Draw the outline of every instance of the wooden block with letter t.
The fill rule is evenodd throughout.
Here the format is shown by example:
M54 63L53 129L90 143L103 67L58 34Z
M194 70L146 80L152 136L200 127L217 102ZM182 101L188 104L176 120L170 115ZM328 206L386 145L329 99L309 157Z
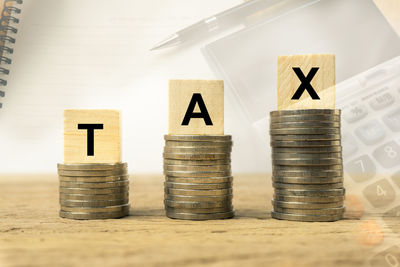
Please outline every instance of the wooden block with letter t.
M113 110L64 110L64 164L81 163L116 163L121 161L120 138L120 115L119 111Z
M224 135L224 86L223 81L219 80L169 80L169 134L219 135Z
M278 75L277 80L278 106L278 110L293 109L335 109L335 56L331 54L312 54L310 55L298 55L282 56L278 57Z

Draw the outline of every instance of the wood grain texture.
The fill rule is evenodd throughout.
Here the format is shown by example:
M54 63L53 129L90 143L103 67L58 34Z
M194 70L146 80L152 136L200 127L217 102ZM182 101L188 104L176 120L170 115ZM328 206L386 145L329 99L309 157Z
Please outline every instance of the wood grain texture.
M293 109L335 109L335 56L331 54L312 54L310 55L296 55L282 56L278 57L277 84L277 96L278 110ZM293 67L299 67L305 76L310 72L311 68L318 67L319 69L312 80L311 85L320 98L319 100L312 99L309 93L306 90L298 100L292 100L293 96L301 84L301 81L293 70Z
M169 80L169 134L195 134L204 135L208 134L213 135L224 135L224 83L220 80ZM182 125L183 120L188 109L188 107L194 93L200 93L207 109L213 125L206 125L204 118L191 118L189 125ZM196 105L194 111L195 112L200 112L198 105Z
M64 115L64 163L115 163L121 161L120 136L120 115L119 111L113 110L77 110L65 110ZM87 130L79 130L77 125L82 123L97 124L103 124L103 130L94 130L94 156L87 156Z
M130 177L131 185L131 216L115 220L79 221L58 218L58 181L56 175L18 176L0 176L0 266L40 266L44 267L67 266L251 266L361 266L377 253L373 247L366 247L360 242L363 232L355 232L367 222L378 218L373 215L361 220L347 219L332 223L305 223L274 220L270 217L272 190L270 175L261 174L257 175L236 175L234 179L234 204L237 216L233 219L197 222L167 219L164 215L163 204L163 175L134 175ZM385 242L399 237L389 231L385 233ZM394 219L392 225L398 225L398 220ZM372 234L366 231L367 236Z
M374 2L392 26L399 36L400 36L400 0L374 0Z

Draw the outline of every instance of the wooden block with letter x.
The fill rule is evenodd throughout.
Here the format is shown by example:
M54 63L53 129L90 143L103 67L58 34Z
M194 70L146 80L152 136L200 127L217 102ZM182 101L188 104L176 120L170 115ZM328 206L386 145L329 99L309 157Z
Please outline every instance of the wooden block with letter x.
M113 110L64 110L64 164L81 163L116 163L121 161L120 138L120 115L119 111Z
M310 55L298 55L282 56L278 57L278 75L277 80L278 106L278 110L291 109L335 109L335 56L331 54L312 54Z
M224 135L224 86L223 81L219 80L169 80L169 134L188 134L211 135Z

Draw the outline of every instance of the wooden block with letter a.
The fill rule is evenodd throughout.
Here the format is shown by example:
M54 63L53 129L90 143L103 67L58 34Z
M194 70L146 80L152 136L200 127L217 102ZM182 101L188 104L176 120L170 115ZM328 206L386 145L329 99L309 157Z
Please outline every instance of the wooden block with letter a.
M188 134L211 135L224 135L224 86L223 81L219 80L169 80L169 134Z
M278 105L278 110L291 109L335 109L335 56L331 54L312 54L310 55L298 55L282 56L278 57L278 75L277 79Z
M119 111L113 110L64 110L64 163L68 164L77 163L116 163L121 161L120 136L120 115Z

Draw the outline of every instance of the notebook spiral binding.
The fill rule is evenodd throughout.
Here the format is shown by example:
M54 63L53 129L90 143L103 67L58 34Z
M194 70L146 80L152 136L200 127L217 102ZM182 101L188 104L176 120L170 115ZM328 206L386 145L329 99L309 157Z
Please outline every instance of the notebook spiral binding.
M16 16L21 13L21 9L14 6L16 5L20 5L24 2L21 0L4 0L3 6L0 8L1 12L0 23L0 97L4 97L6 92L1 89L7 85L7 81L4 77L9 74L9 69L3 65L8 65L12 63L11 58L7 55L13 54L14 51L12 47L16 40L13 36L17 33L17 29L15 24L19 24L19 20ZM0 108L2 108L2 104L0 101Z

